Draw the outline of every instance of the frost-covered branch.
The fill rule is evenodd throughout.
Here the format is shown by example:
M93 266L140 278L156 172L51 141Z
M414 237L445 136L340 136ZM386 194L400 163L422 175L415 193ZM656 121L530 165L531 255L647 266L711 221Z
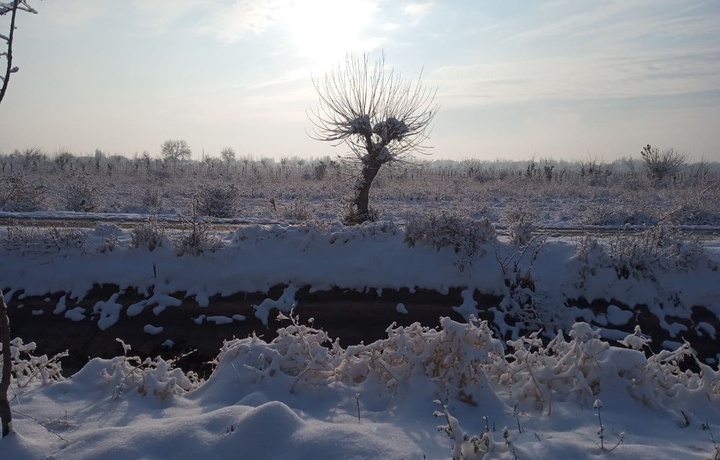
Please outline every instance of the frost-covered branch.
M0 80L3 84L0 88L0 104L4 98L9 84L11 75L19 70L18 66L13 66L13 51L14 35L16 24L17 11L24 11L30 13L37 14L37 11L28 4L26 0L15 0L11 2L4 2L0 3L0 16L10 13L10 22L8 35L0 34L0 39L6 43L6 51L0 53L0 57L4 57L6 61L6 69L3 76L0 76Z
M320 105L311 111L310 118L314 125L313 139L346 144L361 161L367 155L376 157L382 163L402 159L409 154L426 149L423 143L428 138L428 129L438 109L434 101L436 90L423 86L421 76L416 80L405 80L393 69L386 69L384 54L372 66L366 53L361 57L347 55L344 66L340 65L320 79L313 79L313 84L319 96Z

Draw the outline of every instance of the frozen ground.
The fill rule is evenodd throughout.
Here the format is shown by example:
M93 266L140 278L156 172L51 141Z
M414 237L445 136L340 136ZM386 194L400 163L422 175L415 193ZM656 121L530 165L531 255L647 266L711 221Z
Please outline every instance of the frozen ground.
M118 358L92 360L77 374L62 380L53 361L31 358L19 340L14 343L16 375L11 388L16 433L0 441L0 456L15 459L152 458L399 458L621 458L636 459L719 458L720 382L716 357L696 362L684 335L716 342L717 315L720 311L719 248L717 240L700 241L664 227L653 227L634 235L597 240L587 237L535 239L518 246L510 236L496 239L489 221L441 218L418 221L399 228L390 221L347 228L327 221L296 225L245 226L219 234L204 234L201 229L163 230L154 225L124 229L106 222L88 230L9 227L2 232L0 279L8 299L64 291L52 313L61 321L92 321L107 335L120 316L151 308L158 318L176 305L178 291L204 305L212 295L287 286L282 296L258 303L254 314L264 320L273 307L290 314L297 288L424 288L442 291L460 286L465 300L455 308L468 319L467 325L444 319L438 331L417 326L388 329L388 338L374 343L343 347L321 332L287 318L277 338L269 342L257 337L229 340L219 352L214 372L204 382L162 359L134 360L132 350L118 344ZM147 301L125 308L109 297L88 310L75 306L95 285L103 282L148 293ZM663 344L649 343L644 331L632 331L639 304L656 318ZM473 292L493 293L504 299L489 311L478 311ZM579 298L606 301L604 310L592 311L566 301ZM149 323L145 330L149 340L173 340ZM695 305L711 312L708 321L696 322ZM544 341L522 331L544 329ZM474 316L489 317L489 323L474 320Z
M661 183L652 183L633 161L604 164L591 160L578 165L559 163L437 163L421 168L408 165L383 171L374 184L370 203L380 211L380 222L346 229L338 223L354 179L351 170L329 160L252 160L222 163L213 159L173 167L151 158L48 156L31 149L0 157L0 220L0 285L13 308L21 308L24 299L54 293L52 309L34 310L31 315L52 315L58 326L79 321L111 336L118 320L150 311L155 320L141 326L147 340L172 346L174 338L158 325L164 314L189 296L203 309L213 296L283 287L283 293L258 302L252 313L265 322L281 309L285 326L275 338L228 338L205 381L176 367L174 360L134 358L133 344L118 343L115 359L94 359L73 376L62 377L56 358L33 355L33 344L12 343L14 374L10 392L15 432L0 441L0 459L320 458L355 459L515 458L720 459L720 380L717 343L720 309L720 244L713 233L720 224L717 164L696 164ZM349 347L291 316L300 288L320 291L333 288L354 289L461 289L463 300L454 308L467 322L441 321L441 327L389 327L387 339ZM118 291L88 307L78 306L96 284L116 285ZM186 325L247 321L242 315L216 316L197 314ZM542 227L596 229L601 235L554 236ZM119 292L136 288L145 298L131 306L119 303ZM223 226L207 227L198 207L214 212ZM477 293L494 294L498 304L478 308ZM32 217L62 218L65 224L36 225ZM412 314L413 304L393 306L394 315ZM601 234L611 228L633 229L621 235ZM677 228L703 230L702 240Z

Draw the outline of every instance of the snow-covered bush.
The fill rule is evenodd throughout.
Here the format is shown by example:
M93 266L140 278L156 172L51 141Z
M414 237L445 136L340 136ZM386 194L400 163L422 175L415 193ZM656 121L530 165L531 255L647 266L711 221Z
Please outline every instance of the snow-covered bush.
M508 345L515 351L508 354L506 361L506 370L499 376L498 381L520 405L551 413L553 397L575 400L586 405L600 390L600 370L597 365L598 355L609 348L609 344L601 340L599 333L585 323L576 323L569 334L571 340L567 341L561 332L545 346L539 336L539 331L515 340L508 341Z
M445 420L446 423L438 426L438 430L446 433L452 442L451 452L452 460L459 460L482 459L489 453L499 453L502 445L495 442L491 433L486 431L479 435L470 436L462 427L458 419L451 414L447 406L439 400L433 401L440 405L442 409L434 412L434 416Z
M30 255L36 255L68 252L66 251L81 250L84 248L87 237L87 231L76 229L32 227L14 226L9 226L0 241L0 247L7 251Z
M471 257L479 256L484 254L483 245L496 240L495 229L487 218L475 220L442 212L441 214L433 213L409 216L405 229L405 241L410 247L420 243L428 244L437 250L444 248L451 248L454 252Z
M78 176L71 179L66 186L64 192L64 197L66 206L66 210L77 212L91 212L96 211L99 205L99 188L97 184L87 176Z
M208 251L215 251L223 248L223 243L213 231L209 222L194 214L191 218L186 219L183 223L183 231L180 235L176 236L173 240L175 246L176 254L180 256L187 254L198 256Z
M122 356L110 359L102 370L101 376L107 383L113 387L113 399L117 398L126 393L134 391L143 396L150 395L163 399L185 393L198 387L200 383L198 376L193 372L184 373L182 369L175 367L173 360L165 360L159 356L154 359Z
M162 208L162 195L161 190L155 187L147 187L144 191L142 195L141 200L142 205L150 209L156 210Z
M534 233L537 229L535 213L526 206L517 206L509 209L502 218L506 225L511 243L521 246L527 246L532 241Z
M647 274L657 269L689 269L707 266L711 263L698 236L685 234L667 226L655 226L630 235L616 235L609 240L608 254L619 276L625 278Z
M586 235L580 238L575 245L575 250L574 259L580 263L578 272L579 278L579 283L578 287L582 288L586 281L596 275L599 270L613 266L613 262L608 254L606 249L597 238Z
M153 218L138 224L132 228L130 232L131 238L131 246L134 248L147 248L150 252L163 245L167 240L165 235L166 231L165 226L155 218Z
M311 212L309 204L306 202L298 199L294 199L288 204L282 206L281 214L284 219L288 220L301 221L305 221L311 219Z
M111 400L116 399L134 392L143 396L151 395L163 399L183 394L199 387L203 382L195 372L185 372L176 366L178 360L188 355L182 355L172 359L164 359L159 356L153 359L149 358L143 359L137 356L127 356L132 348L120 339L116 339L123 349L123 354L110 359L93 358L77 373L73 376L73 380L92 384L102 388L111 387Z
M225 342L216 362L218 368L210 379L222 378L222 374L243 384L258 383L270 378L285 381L292 392L301 387L322 387L334 383L375 388L394 393L420 375L437 385L437 391L474 405L487 398L488 381L484 372L503 356L501 343L493 337L487 323L472 318L469 324L458 323L447 318L442 318L440 331L416 324L406 327L388 327L388 338L368 345L359 345L342 348L337 340L332 341L324 331L300 324L295 318L290 326L277 330L278 337L267 343L256 337ZM230 375L223 370L229 366L233 368Z
M234 183L227 185L210 184L202 187L197 194L197 213L201 215L213 217L224 218L234 217L238 212L238 207L239 191Z
M588 206L580 216L579 221L582 225L606 226L643 225L654 225L658 223L658 218L649 214L643 209L634 209L628 210L620 206L600 205L595 206Z
M8 175L0 178L0 210L15 212L30 212L44 209L46 197L46 187L37 178L33 178L21 173L20 174Z
M16 384L18 388L23 388L36 381L43 385L63 379L62 368L60 361L63 357L69 356L67 352L60 353L50 358L46 355L36 356L33 353L37 347L36 343L32 342L25 344L21 338L15 338L10 342L12 375L12 381ZM0 370L2 370L3 362L4 361L0 360ZM0 343L0 351L2 351L2 343Z
M715 206L703 206L704 201L700 200L690 203L683 203L679 204L662 216L661 221L666 224L675 225L709 225L707 224L718 225L720 222L720 213Z

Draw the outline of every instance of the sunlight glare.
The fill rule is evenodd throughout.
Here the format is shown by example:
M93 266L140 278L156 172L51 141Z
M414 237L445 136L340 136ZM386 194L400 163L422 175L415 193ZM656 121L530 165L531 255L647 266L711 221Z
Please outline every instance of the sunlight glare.
M351 3L334 0L307 0L305 1L294 1L281 12L279 21L286 29L291 38L299 56L311 60L311 66L325 66L334 64L346 54L352 52L371 51L379 46L380 38L369 36L367 30L372 23L374 15L378 10L377 0L357 0Z

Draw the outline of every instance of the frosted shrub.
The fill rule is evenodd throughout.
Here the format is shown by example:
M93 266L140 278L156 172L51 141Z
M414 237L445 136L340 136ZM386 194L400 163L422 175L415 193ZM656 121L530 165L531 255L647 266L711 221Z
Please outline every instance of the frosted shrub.
M64 357L69 356L67 352L60 353L50 358L46 355L36 356L33 353L36 348L35 342L24 344L21 338L15 338L10 342L12 373L12 378L14 383L20 388L24 388L32 382L37 380L40 384L45 385L54 381L58 381L63 379L60 360ZM0 371L4 363L0 359ZM2 343L0 343L0 351L2 351Z
M131 246L134 248L147 248L150 252L163 245L166 240L165 233L165 228L155 217L145 222L139 223L130 231L131 239Z
M583 213L579 219L579 223L584 225L603 226L643 225L655 225L658 221L657 217L649 214L643 210L639 209L627 210L617 207L619 206L598 205L596 206L591 206Z
M162 196L160 190L153 187L149 187L144 190L141 200L142 205L148 208L153 209L160 209L162 206Z
M576 323L569 334L571 340L567 341L561 331L545 348L537 333L508 342L513 351L506 362L506 370L498 379L499 383L507 388L513 398L522 404L531 404L533 408L551 413L553 396L556 395L563 399L571 398L580 402L587 402L600 391L600 370L597 364L598 355L609 348L609 344L601 340L598 332L585 323Z
M311 219L311 214L308 203L296 199L291 201L288 205L284 205L282 208L282 218L289 220L305 221Z
M177 361L188 354L182 355L176 358L165 360L159 356L154 359L143 359L139 357L126 355L132 350L131 346L116 338L117 342L122 346L123 354L109 360L98 358L92 360L75 376L80 380L86 376L82 374L93 373L99 368L102 381L113 386L112 400L116 399L124 394L134 391L143 396L152 395L163 399L185 393L199 387L202 381L195 372L184 372L179 368L175 367Z
M536 230L535 217L534 213L523 206L518 206L510 209L505 215L503 219L506 224L511 243L520 246L527 246L533 240L533 234Z
M239 191L234 183L224 186L212 184L204 187L197 194L197 214L213 217L224 218L234 217L238 212L237 206L239 197Z
M268 343L255 336L239 340L225 341L215 362L217 368L210 380L229 366L232 368L233 378L241 384L261 383L270 378L285 380L290 390L294 391L298 385L311 386L325 386L335 379L336 373L333 368L333 359L342 352L337 341L331 343L326 333L310 326L301 325L296 317L279 314L278 320L291 320L292 324L277 330L277 337Z
M423 375L438 386L438 393L447 394L468 404L477 405L485 397L483 392L488 389L489 383L484 371L503 357L502 344L492 334L486 322L471 317L468 324L459 323L447 318L441 318L441 329L437 330L421 326L418 322L407 327L391 327L387 329L388 338L365 346L349 346L339 364L339 378L348 383L369 383L394 391L410 382L413 376Z
M91 181L88 177L75 177L69 181L64 191L66 207L67 211L80 212L92 212L97 210L98 206L99 195L98 186Z
M46 187L40 183L37 179L33 179L23 174L17 174L0 178L0 210L14 212L29 212L41 210L45 208Z
M654 269L691 269L706 266L711 263L699 238L695 236L684 234L669 227L661 226L656 226L631 235L622 235L613 237L610 241L608 252L614 266L619 276L626 278L650 272Z
M88 232L83 230L54 228L8 226L5 234L0 241L0 245L4 250L29 255L38 255L45 254L62 253L75 250L83 250L84 248Z
M184 232L174 239L176 254L180 256L187 254L198 256L207 251L215 251L223 247L222 241L212 232L211 224L197 215L194 207L192 216L184 220L183 225Z
M477 220L451 215L444 212L440 214L436 213L410 216L405 229L405 241L408 245L413 246L419 243L428 244L437 250L444 248L450 248L455 252L472 257L484 254L483 245L496 240L495 229L487 218Z
M484 459L486 454L493 453L497 455L501 448L501 444L497 444L493 439L491 433L485 432L478 436L470 436L462 427L458 419L450 414L448 407L439 400L435 400L434 402L441 405L443 411L435 411L433 415L439 418L444 419L446 423L438 426L438 431L442 431L446 433L452 442L451 453L453 460Z
M174 396L181 395L198 387L201 383L199 377L193 372L184 373L180 368L174 367L174 360L165 360L159 356L154 359L146 358L121 356L110 359L101 372L101 378L107 383L113 387L113 400L126 393L134 391L143 396L150 395L163 399Z
M588 236L583 236L578 241L575 247L575 252L574 259L580 262L579 273L579 288L582 288L585 282L596 275L601 269L613 266L613 261L607 253L606 248L595 238Z
M715 206L705 207L700 204L706 202L703 200L698 200L698 202L692 203L683 203L676 206L670 211L662 217L662 222L666 224L677 225L718 225L720 222L720 214Z
M486 323L472 318L468 324L458 323L442 317L440 330L431 329L416 323L409 327L388 327L388 338L368 345L358 345L341 348L337 340L331 341L324 331L301 325L294 319L291 326L278 329L278 336L268 343L254 337L225 343L217 359L218 369L232 366L231 379L237 379L242 384L259 383L266 379L272 378L285 381L294 392L300 384L304 387L321 387L335 382L349 385L394 392L419 376L424 376L438 386L437 391L474 405L478 404L490 386L484 371L503 358L502 344L492 334Z

